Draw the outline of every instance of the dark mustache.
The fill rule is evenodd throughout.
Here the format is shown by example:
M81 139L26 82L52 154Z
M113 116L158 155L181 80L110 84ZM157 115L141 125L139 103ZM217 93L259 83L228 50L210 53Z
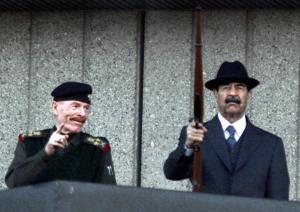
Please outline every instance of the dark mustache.
M229 97L225 99L225 103L228 104L229 103L233 103L240 104L241 102L239 98L238 97L230 96Z

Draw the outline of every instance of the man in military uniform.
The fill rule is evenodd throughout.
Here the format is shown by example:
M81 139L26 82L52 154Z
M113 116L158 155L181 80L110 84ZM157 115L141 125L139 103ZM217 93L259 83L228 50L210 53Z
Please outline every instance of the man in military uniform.
M88 84L70 81L63 83L54 89L51 94L53 96L52 107L52 111L55 117L55 125L52 129L48 129L32 132L28 132L19 136L19 140L15 152L15 156L5 176L5 182L9 188L57 180L64 180L88 182L94 182L108 184L116 184L113 166L109 144L106 138L102 137L94 137L81 131L84 124L88 117L91 102L89 96L92 92L92 87Z

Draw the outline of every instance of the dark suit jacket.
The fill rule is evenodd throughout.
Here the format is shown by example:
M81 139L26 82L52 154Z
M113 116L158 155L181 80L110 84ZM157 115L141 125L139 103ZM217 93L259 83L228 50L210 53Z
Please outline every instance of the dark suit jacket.
M281 139L274 135L254 126L247 118L247 123L246 128L242 136L244 140L241 147L238 160L234 170L231 164L230 155L225 140L223 131L217 115L210 121L204 124L208 130L201 145L202 163L203 191L209 193L254 197L281 199L288 200L289 188L289 179L285 154L284 147ZM186 126L182 129L179 141L178 146L169 156L164 165L164 171L166 178L173 180L179 180L192 177L192 167L193 157L186 157L184 154L185 150L184 145L186 138Z

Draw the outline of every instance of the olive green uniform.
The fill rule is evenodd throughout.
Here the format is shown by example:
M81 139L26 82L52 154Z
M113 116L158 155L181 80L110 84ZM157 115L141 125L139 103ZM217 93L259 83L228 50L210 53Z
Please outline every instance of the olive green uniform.
M48 156L44 150L45 146L55 129L47 129L45 130L24 134L21 140L20 138L15 151L15 156L5 176L5 182L9 188L32 184L34 184L56 180L65 180L72 181L91 182L107 184L116 184L110 148L107 139L103 137L94 137L82 132L75 134L69 136L69 145L63 149L58 148L53 155Z

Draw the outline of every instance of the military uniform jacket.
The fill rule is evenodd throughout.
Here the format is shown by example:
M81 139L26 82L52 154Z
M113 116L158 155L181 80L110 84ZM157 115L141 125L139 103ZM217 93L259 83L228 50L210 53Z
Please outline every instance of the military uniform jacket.
M223 131L217 115L210 121L204 124L208 130L201 145L202 167L203 191L209 193L253 197L280 199L288 200L289 190L289 179L285 154L282 140L278 137L259 128L252 125L248 119L245 131L241 137L243 141L241 144L235 167L233 167ZM164 173L167 178L173 180L179 180L187 178L192 178L192 169L193 157L186 157L184 154L185 151L184 146L186 138L186 126L181 130L178 146L173 152L171 152L164 165Z
M15 152L15 156L6 174L5 179L7 186L11 188L14 187L51 181L54 180L63 180L89 182L94 182L108 184L116 184L113 166L109 144L106 138L102 137L94 137L82 132L69 136L69 145L63 149L57 149L53 155L48 156L44 150L44 148L50 137L54 129L47 129L45 130L25 134L21 140L17 145Z

